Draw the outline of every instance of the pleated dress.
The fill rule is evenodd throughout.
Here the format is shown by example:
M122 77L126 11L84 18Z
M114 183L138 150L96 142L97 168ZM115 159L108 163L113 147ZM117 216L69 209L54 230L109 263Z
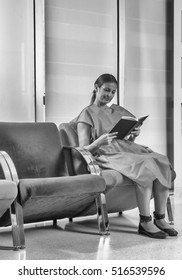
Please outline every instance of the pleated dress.
M129 178L137 184L144 187L148 187L157 178L161 184L167 188L171 188L171 172L172 168L167 156L152 151L150 151L144 146L128 140L126 139L122 140L115 138L110 145L102 145L97 152L98 163L102 169L111 169L115 170ZM102 108L94 104L84 108L78 117L74 119L74 122L78 123L80 122L88 124L91 128L91 136L90 143L96 139L103 134L109 132L119 120L123 116L134 116L128 111L122 107L114 104L110 107L106 106Z

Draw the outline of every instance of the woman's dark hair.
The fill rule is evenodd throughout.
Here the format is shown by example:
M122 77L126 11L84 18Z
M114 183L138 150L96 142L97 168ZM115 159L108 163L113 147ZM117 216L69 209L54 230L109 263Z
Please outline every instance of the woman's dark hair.
M112 74L106 74L108 73L104 74L103 74L98 77L94 84L94 88L90 103L90 105L94 103L96 96L96 86L100 87L99 88L105 83L116 83L114 84L118 85L118 83L116 79Z

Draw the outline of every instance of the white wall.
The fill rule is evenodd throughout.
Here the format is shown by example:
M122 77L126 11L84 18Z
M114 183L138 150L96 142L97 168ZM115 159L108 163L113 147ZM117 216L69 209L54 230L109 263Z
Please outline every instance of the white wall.
M35 121L34 106L34 58L33 25L33 0L0 0L0 121Z

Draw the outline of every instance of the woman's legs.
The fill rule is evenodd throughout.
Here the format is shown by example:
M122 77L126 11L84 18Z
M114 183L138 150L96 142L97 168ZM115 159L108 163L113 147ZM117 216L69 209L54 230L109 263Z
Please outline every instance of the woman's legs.
M161 184L158 180L155 180L152 184L152 185L146 188L139 185L136 186L136 194L138 206L140 214L140 223L139 227L143 234L147 235L146 232L143 233L143 229L147 232L148 233L159 233L158 237L152 236L150 234L150 237L161 238L160 236L159 229L165 231L168 235L173 236L175 236L179 233L172 228L170 226L165 220L165 216L166 206L168 195L168 189ZM155 219L153 224L152 219L148 218L150 217L150 201L152 193L153 193L154 199L154 206L155 208L154 217Z
M153 183L149 186L146 188L139 185L136 186L136 194L137 202L139 210L140 215L149 217L150 215L150 202L153 190ZM157 232L160 230L152 223L154 222L150 221L148 222L141 222L142 227L147 231L150 232L155 233L153 232Z
M136 187L136 194L137 202L140 214L146 216L150 216L150 202L152 194L152 190L153 186L151 185L146 188L142 186L138 185Z
M157 180L155 180L153 186L154 204L155 209L155 213L158 214L162 215L165 214L166 210L166 206L167 200L169 194L169 190L165 187ZM162 228L171 228L169 224L166 222L164 218L160 219L155 219L155 221L156 225Z
M153 188L154 202L155 212L159 214L165 214L166 208L167 199L169 194L169 192L168 188L164 187L157 179L153 182Z

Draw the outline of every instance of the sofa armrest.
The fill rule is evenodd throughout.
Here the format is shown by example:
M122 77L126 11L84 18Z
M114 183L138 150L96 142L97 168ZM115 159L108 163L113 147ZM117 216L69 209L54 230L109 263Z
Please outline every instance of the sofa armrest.
M94 175L101 175L101 170L95 159L91 153L87 150L79 147L64 147L63 149L65 154L67 165L69 175L76 175L81 174L90 173Z
M12 227L13 245L14 250L18 250L22 248L25 248L25 240L23 222L23 214L22 207L18 201L17 202L17 198L15 198L9 209L9 213ZM10 156L4 151L0 151L0 163L5 179L11 181L15 182L18 191L18 186L19 180L15 166Z
M14 181L17 185L19 181L19 180L17 172L14 164L10 156L4 151L0 151L0 163L5 179L7 180Z
M92 175L96 175L100 176L101 174L101 170L95 159L91 153L87 150L79 147L63 147L63 149L67 163L67 166L69 175L77 175L86 173L90 173ZM99 233L102 235L108 235L109 233L109 222L107 209L106 204L106 200L105 195L106 194L102 193L96 198L97 216L98 223L99 229Z

